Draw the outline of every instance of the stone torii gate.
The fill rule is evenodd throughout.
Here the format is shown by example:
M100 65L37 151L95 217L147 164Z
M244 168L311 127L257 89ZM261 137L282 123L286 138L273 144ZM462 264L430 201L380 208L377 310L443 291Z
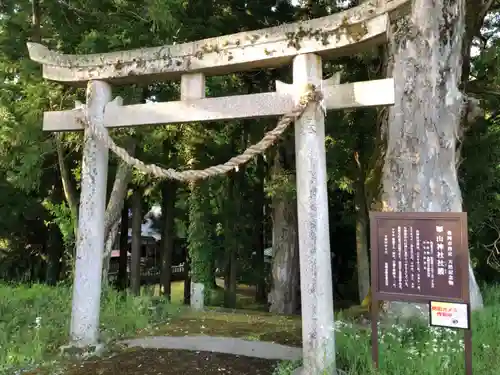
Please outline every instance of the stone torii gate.
M322 80L322 59L350 55L387 42L390 21L406 13L410 0L372 0L350 10L322 18L249 32L245 32L176 45L100 54L80 55L67 55L52 51L39 44L27 43L31 59L42 64L44 78L66 84L87 87L87 105L70 111L44 112L43 129L47 131L85 131L84 141L80 209L71 329L71 344L81 347L98 343L102 258L104 247L104 225L109 139L105 128L250 118L284 115L293 113L306 87L321 88L323 110L394 105L394 84L392 78L339 85L337 78ZM309 375L316 375L335 368L334 322L329 230L325 146L324 113L318 105L304 106L300 114L295 124L300 265L301 283L304 372ZM226 74L260 68L274 68L293 63L293 84L276 83L276 92L224 97L205 98L205 76ZM113 101L111 85L146 84L156 80L172 80L181 79L181 101L140 104L123 106L119 98ZM160 176L176 178L175 173L166 172ZM119 153L128 163L135 164Z

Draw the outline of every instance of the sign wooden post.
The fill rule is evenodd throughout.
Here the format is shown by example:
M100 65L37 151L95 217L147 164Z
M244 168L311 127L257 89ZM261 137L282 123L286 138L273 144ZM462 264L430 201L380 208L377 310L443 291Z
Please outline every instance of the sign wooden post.
M466 375L472 375L472 332L470 326L469 260L467 224L467 214L463 212L412 212L370 212L371 238L372 328L372 357L375 368L379 368L378 322L379 310L379 301L402 301L429 304L431 324L438 325L464 329L465 363Z
M324 110L394 105L394 81L390 79L342 84L330 80L322 81L322 59L330 59L354 54L387 42L391 21L405 14L409 9L410 0L369 0L356 7L327 17L249 32L245 32L176 45L91 55L67 55L52 51L39 44L27 43L31 59L43 64L43 76L48 79L76 86L85 86L90 80L105 81L113 85L134 84L144 85L159 80L182 80L181 100L164 103L152 103L122 106L120 100L113 101L99 109L98 123L99 127L117 127L224 120L289 115L296 106L297 97L304 94L304 84L314 84L317 89L321 88L323 99L322 108L308 108L297 122L295 131L296 139L299 240L302 297L304 374L317 375L335 371L334 322L328 217L327 182L325 157ZM293 63L294 75L293 92L288 91L283 83L277 83L277 92L204 99L201 90L204 75L221 75L254 69L275 68ZM89 304L88 296L75 292L79 290L92 290L92 314L97 314L92 321L97 321L101 272L96 265L91 270L92 276L86 278L82 262L77 262L73 306ZM68 131L83 130L86 119L80 110L44 112L43 129L49 131ZM90 175L83 175L83 184L89 187L82 200L104 202L106 189ZM72 339L76 345L95 343L98 336L98 324L88 324L84 342L72 330ZM94 236L93 244L102 240L103 228L93 225L88 236ZM104 163L95 163L99 177L105 174ZM98 257L103 246L96 244L91 254ZM78 254L89 246L78 240ZM85 289L79 284L91 281L92 285Z

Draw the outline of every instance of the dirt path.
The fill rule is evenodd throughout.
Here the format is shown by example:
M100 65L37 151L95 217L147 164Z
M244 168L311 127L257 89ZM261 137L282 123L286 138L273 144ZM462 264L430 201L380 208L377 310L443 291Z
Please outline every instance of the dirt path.
M147 374L156 375L272 375L278 361L274 360L234 356L232 355L199 351L156 349L135 349L129 350L109 358L75 364L68 369L65 375L143 375Z
M196 336L155 336L130 339L119 343L127 348L107 358L94 359L72 364L66 370L65 375L85 375L89 374L108 375L213 375L272 375L276 367L281 360L299 360L303 351L299 348L267 342L254 341L228 337Z

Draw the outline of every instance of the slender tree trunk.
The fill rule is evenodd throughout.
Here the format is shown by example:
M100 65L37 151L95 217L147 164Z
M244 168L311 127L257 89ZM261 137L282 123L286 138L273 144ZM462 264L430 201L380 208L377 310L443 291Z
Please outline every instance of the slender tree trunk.
M61 269L61 258L64 252L64 244L62 236L60 230L58 226L53 223L49 228L48 242L48 246L46 276L46 283L53 286L57 284L59 276Z
M227 308L236 308L236 266L237 238L237 224L235 220L237 210L235 206L239 204L239 199L237 198L235 193L236 183L236 172L229 173L227 184L227 197L225 201L225 216L226 216L224 233L225 239L226 267L225 271L224 284L225 288L224 295L224 306Z
M370 286L370 272L368 248L368 224L369 222L368 213L366 209L366 203L363 192L356 191L356 240L357 262L358 289L360 304L368 294Z
M190 305L191 297L191 261L188 254L186 254L185 268L184 270L185 274L184 279L184 289L183 304L186 305Z
M358 290L360 304L368 294L370 286L370 273L368 247L368 230L369 220L367 198L365 188L365 171L362 163L359 159L359 155L356 151L355 158L357 166L357 179L355 183L355 197L356 219L356 240L357 262L357 268Z
M110 196L106 209L104 227L105 225L105 245L103 257L103 275L108 274L111 255L117 236L120 224L122 211L128 190L128 185L132 176L132 167L120 161L115 177L112 190ZM135 150L135 142L133 142L128 151L133 155ZM107 277L102 279L107 281Z
M52 223L47 229L49 234L46 237L47 259L46 273L45 277L47 285L56 285L59 279L63 265L62 261L66 248L61 228L56 223ZM64 193L59 185L55 185L51 195L51 200L54 202L59 202L64 199Z
M260 155L257 160L257 175L258 183L255 189L254 199L255 211L255 235L254 233L255 243L254 247L256 254L255 260L256 286L256 302L266 302L265 262L265 258L264 254L265 246L265 215L264 211L265 199L265 192L264 187L266 171L264 158Z
M79 200L78 195L75 188L68 168L66 164L65 157L64 147L62 141L62 133L58 133L54 135L56 145L56 149L58 158L58 163L61 176L61 180L63 188L65 198L70 210L74 233L75 239L77 238L78 218L78 210Z
M120 251L119 262L118 281L118 285L120 290L126 290L128 286L128 275L127 271L128 261L128 227L129 217L128 213L129 209L128 201L126 198L124 201L124 206L122 210L120 230L120 236L119 245Z
M237 248L234 248L231 252L230 256L229 269L229 278L227 298L226 303L226 307L232 308L236 308L237 298L237 274L238 270L237 255Z
M389 109L389 123L387 131L387 151L383 176L383 202L385 210L406 212L419 211L450 211L457 212L462 211L462 198L457 175L457 135L460 134L464 97L458 89L462 72L462 49L465 27L464 0L414 0L410 18L399 21L392 42L392 75L395 81L396 95L395 105ZM471 267L469 267L471 303L473 310L482 307L482 298ZM415 312L397 303L391 303L392 312L412 316Z
M105 251L103 257L102 281L102 287L107 287L109 284L109 272L111 256L113 248L116 243L117 238L120 225L120 220L117 220L110 229L106 237L105 245L104 247Z
M31 40L34 42L41 43L42 36L41 33L41 11L40 0L31 0L32 10L32 25Z
M142 191L137 187L135 187L131 197L132 213L132 233L131 266L131 292L135 295L140 295L141 269L140 265L141 261L141 227L143 219L142 212Z
M161 261L161 281L163 288L163 294L169 301L171 297L172 261L172 258L174 249L175 231L175 207L177 188L177 182L169 180L162 183L162 217L163 225L162 240L161 244L162 248Z

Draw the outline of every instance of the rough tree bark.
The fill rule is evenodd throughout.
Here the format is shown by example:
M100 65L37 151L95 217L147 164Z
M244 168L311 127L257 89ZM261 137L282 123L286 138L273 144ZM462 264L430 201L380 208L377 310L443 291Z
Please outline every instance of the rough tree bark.
M269 312L284 314L292 314L296 313L300 305L300 283L298 231L297 212L297 200L278 193L274 195L272 205L272 220L273 226L272 241L273 245L272 278L272 287L268 297L270 304ZM278 176L286 166L285 155L286 151L280 148L275 157L273 175Z
M237 225L234 218L238 217L236 205L240 205L239 198L236 193L236 180L237 176L235 171L228 174L227 187L227 197L225 201L225 226L224 231L225 235L225 239L224 243L225 247L226 265L224 275L224 307L229 308L236 308L236 303L237 299L236 292L236 255L238 243L237 236ZM236 151L233 144L233 151Z
M462 48L465 31L465 0L414 0L410 17L399 21L395 28L390 47L389 62L395 82L396 93L396 104L390 108L387 132L387 150L383 175L383 192L382 201L386 211L462 211L462 198L457 175L457 139L463 114L464 98L459 88L462 71ZM470 288L472 309L482 308L482 297L470 265ZM399 303L391 303L390 310L400 315L413 315L419 311Z
M184 269L184 283L183 300L183 304L186 305L190 305L191 301L191 259L190 259L188 251L186 251L186 257Z
M121 291L126 290L128 286L128 276L127 272L128 258L128 224L129 218L128 214L129 208L128 201L129 200L125 199L121 217L120 234L120 242L119 240L120 248L119 266L118 279L118 286Z
M55 133L54 137L56 145L56 149L58 160L58 164L60 172L61 181L65 198L70 210L73 226L73 230L75 238L77 238L78 218L78 210L79 200L78 195L72 181L70 173L65 161L65 156L64 147L62 141L63 133Z
M126 198L128 189L128 185L131 179L132 173L132 168L121 161L118 167L110 197L106 210L105 219L105 245L103 257L103 269L102 276L103 283L107 283L111 255L118 233L120 225L122 211L124 206L124 202Z
M135 187L131 197L132 215L132 222L131 267L131 291L133 295L140 295L140 285L141 277L140 273L141 243L141 228L143 219L142 212L142 191L137 187Z
M61 269L61 259L63 255L64 251L64 244L62 236L59 228L56 224L52 224L48 227L47 250L47 257L46 278L45 278L47 285L55 286L58 282Z
M162 182L161 188L162 192L162 220L163 226L161 246L161 283L163 287L163 294L169 301L171 297L172 261L172 258L174 249L175 231L175 205L178 185L175 181L170 180Z
M254 202L255 208L255 221L256 225L254 237L255 241L255 245L254 246L256 254L255 260L256 278L256 302L266 302L266 296L265 267L265 256L264 252L265 246L265 214L264 207L266 203L264 185L265 187L266 163L263 157L259 156L257 159L257 171L256 171L258 182L255 188L255 198Z
M368 209L365 190L365 172L363 166L357 157L356 159L358 170L358 177L355 183L356 186L355 191L356 225L356 241L357 263L358 292L360 303L368 295L370 284L370 270L368 250L368 228L369 222Z

